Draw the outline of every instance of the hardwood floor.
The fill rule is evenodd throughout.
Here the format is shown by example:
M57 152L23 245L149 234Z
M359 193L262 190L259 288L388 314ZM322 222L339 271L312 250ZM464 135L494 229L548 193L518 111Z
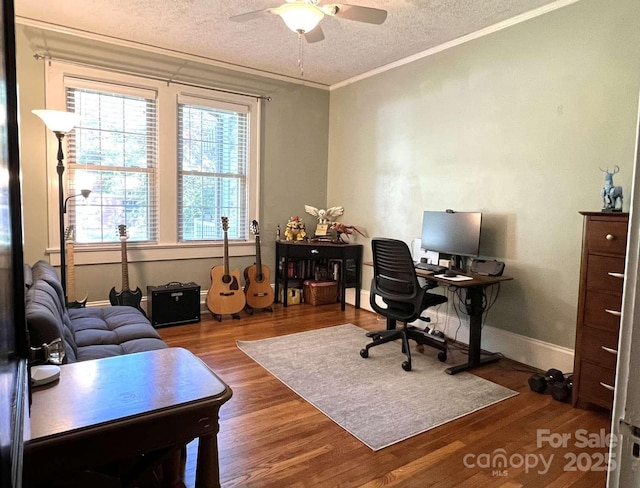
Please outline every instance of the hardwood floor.
M338 304L315 307L303 304L285 308L276 303L273 313L258 312L251 316L243 313L240 321L225 317L221 323L213 320L207 312L200 323L158 329L168 345L190 349L233 389L233 398L221 408L219 443L221 482L223 487L494 487L600 487L605 485L606 476L604 459L607 449L602 437L611 430L609 412L582 410L530 391L527 381L532 372L524 366L505 360L479 368L473 373L521 393L516 396L376 452L372 451L273 377L236 347L236 340L254 340L347 323L352 323L368 330L384 329L386 323L373 313L348 306L342 313ZM194 486L195 446L193 442L189 447L186 477L186 486ZM464 352L452 349L446 362L453 364L464 361ZM437 354L436 349L426 348L424 354ZM408 374L401 369L399 357L398 374Z

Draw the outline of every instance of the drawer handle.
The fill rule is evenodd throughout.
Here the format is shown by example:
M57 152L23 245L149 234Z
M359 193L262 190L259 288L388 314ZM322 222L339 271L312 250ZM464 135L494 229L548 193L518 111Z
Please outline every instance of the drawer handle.
M605 240L611 241L615 239L614 235L610 234L607 234L605 238L607 239Z
M616 355L618 354L618 351L614 349L605 346L601 346L602 349L607 352L611 354Z
M612 315L619 317L621 316L621 312L619 311L607 309L605 309L606 312Z
M607 390L614 391L614 387L603 382L600 382L600 385L607 389Z
M318 254L320 251L317 249L311 249L311 254Z
M613 272L608 272L607 274L612 277L617 278L623 279L624 278L624 274L623 273Z

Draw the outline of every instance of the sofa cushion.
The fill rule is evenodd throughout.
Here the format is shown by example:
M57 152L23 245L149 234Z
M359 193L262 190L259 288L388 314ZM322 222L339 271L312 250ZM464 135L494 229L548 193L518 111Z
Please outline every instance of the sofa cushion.
M167 346L145 316L138 310L132 307L124 306L112 306L110 307L103 307L72 309L68 311L72 328L74 332L77 349L77 360L81 361L86 360L132 353L164 348Z
M61 304L58 298L58 293L47 281L37 279L27 291L26 296L26 316L30 338L30 342L34 347L38 347L45 343L51 343L54 339L61 338L64 344L66 355L65 362L74 362L77 358L76 344L73 331L70 326L70 320L65 308Z
M34 283L39 280L43 280L53 287L57 294L60 303L65 305L65 311L66 307L64 291L62 287L60 279L56 271L52 265L44 260L40 260L33 265L32 270L32 279Z

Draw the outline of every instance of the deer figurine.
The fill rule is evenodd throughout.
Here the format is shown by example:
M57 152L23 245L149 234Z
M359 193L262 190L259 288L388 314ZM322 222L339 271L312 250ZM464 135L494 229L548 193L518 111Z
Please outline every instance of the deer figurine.
M619 172L619 166L615 165L612 172L599 168L604 174L605 184L601 191L601 196L603 200L603 210L608 211L622 211L623 196L622 187L620 186L615 186L613 182L613 175Z

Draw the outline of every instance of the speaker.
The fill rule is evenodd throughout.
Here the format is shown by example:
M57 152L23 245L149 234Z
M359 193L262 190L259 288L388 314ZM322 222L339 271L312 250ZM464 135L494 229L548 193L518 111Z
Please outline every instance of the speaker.
M504 263L496 260L492 260L490 261L478 259L473 259L471 266L471 272L483 275L496 276L501 276L503 273L505 265Z
M157 286L147 286L147 306L149 319L154 327L158 327L191 323L200 322L200 286L193 282L185 283L172 282L165 285Z

